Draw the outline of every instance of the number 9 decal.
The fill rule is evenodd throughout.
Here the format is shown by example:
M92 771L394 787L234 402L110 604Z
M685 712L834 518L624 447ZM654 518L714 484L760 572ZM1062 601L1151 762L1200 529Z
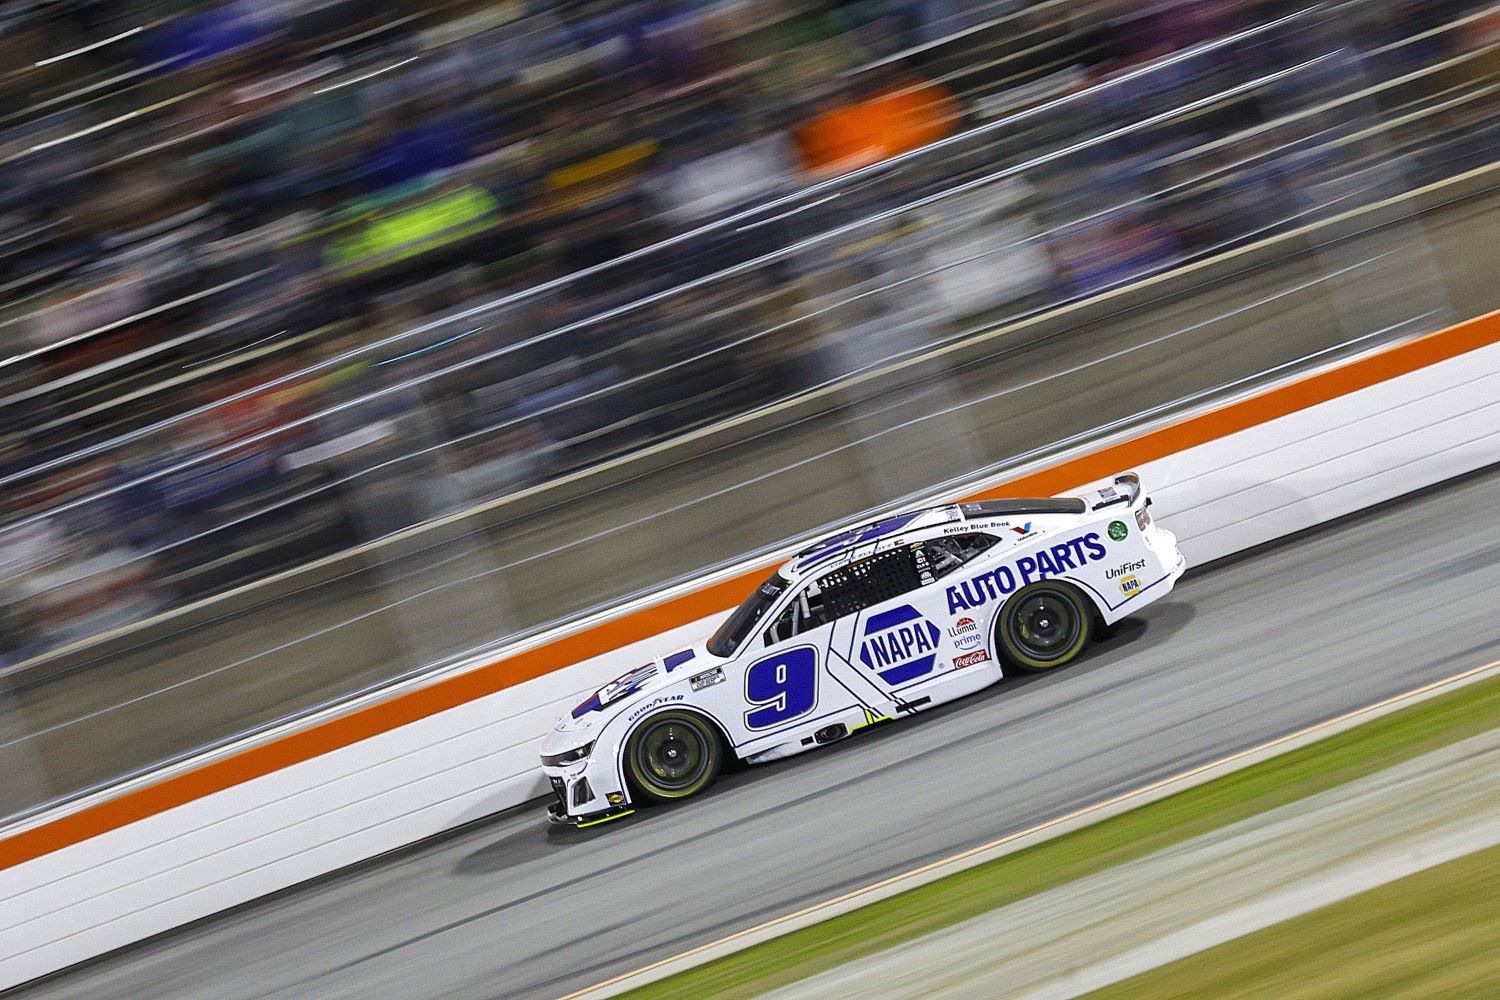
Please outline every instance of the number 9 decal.
M766 729L798 718L813 710L817 700L817 655L812 647L799 647L767 657L754 663L747 669L745 687L747 700L756 707L745 713L745 725L751 730Z

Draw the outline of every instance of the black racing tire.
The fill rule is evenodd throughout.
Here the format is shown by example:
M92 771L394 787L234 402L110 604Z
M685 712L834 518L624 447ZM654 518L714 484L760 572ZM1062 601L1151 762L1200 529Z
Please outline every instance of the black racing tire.
M1094 626L1095 610L1087 597L1074 586L1060 581L1042 581L1022 588L1007 601L996 620L995 644L1006 662L1025 673L1040 673L1054 671L1071 663L1087 645Z
M628 740L625 749L625 771L634 789L650 800L666 802L687 798L709 787L717 777L723 765L724 751L720 736L712 723L696 713L678 710L666 710L651 715L637 726Z

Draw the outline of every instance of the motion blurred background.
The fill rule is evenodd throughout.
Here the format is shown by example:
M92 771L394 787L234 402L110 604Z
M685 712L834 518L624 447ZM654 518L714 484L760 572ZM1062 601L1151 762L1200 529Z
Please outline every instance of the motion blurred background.
M1099 425L1101 407L1062 383L1025 399L989 399L1003 442L959 418L992 377L974 361L933 366L942 349L1160 280L1193 295L1218 283L1210 261L1488 165L1500 149L1500 12L1476 0L849 0L646 0L639 2L264 0L13 0L0 6L0 546L0 758L9 776L0 813L14 817L507 637L542 628ZM1214 328L1213 358L1301 337L1284 359L1440 327L1460 313L1421 225L1385 231L1379 251L1298 244L1306 270L1274 287L1316 282L1336 303L1328 329ZM1173 355L1128 379L1105 364L1093 392L1140 411ZM1107 358L1113 329L1101 322L1040 350L1054 371L1081 349ZM920 414L935 419L902 468L884 462L881 440ZM833 433L852 467L796 442ZM1000 344L985 362L1019 369ZM1037 397L1060 409L1036 424Z

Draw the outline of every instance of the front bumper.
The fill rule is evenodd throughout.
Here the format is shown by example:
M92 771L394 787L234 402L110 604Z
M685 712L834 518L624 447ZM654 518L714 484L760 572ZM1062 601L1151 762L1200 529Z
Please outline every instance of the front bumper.
M611 818L631 810L632 804L610 755L596 750L593 756L583 761L559 767L544 765L542 769L554 796L548 810L551 821L570 825L581 826Z
M575 815L568 812L560 802L555 801L548 804L548 819L552 824L583 828L594 826L630 815L636 811L633 806L626 805L616 806L602 812L583 815Z

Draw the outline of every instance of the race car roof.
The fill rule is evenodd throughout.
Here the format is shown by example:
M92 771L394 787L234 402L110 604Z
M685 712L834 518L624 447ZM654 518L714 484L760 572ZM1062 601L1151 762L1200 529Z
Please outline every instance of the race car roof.
M788 576L797 576L832 561L854 549L901 531L933 526L954 521L993 517L1056 514L1084 514L1087 509L1086 502L1076 498L1038 498L1034 499L1002 499L936 507L890 516L847 529L821 539L799 552L785 569Z
M911 527L921 526L917 522L937 523L958 518L951 508L935 508L896 515L859 525L821 539L800 552L787 567L792 574L799 574L828 561L857 547Z

